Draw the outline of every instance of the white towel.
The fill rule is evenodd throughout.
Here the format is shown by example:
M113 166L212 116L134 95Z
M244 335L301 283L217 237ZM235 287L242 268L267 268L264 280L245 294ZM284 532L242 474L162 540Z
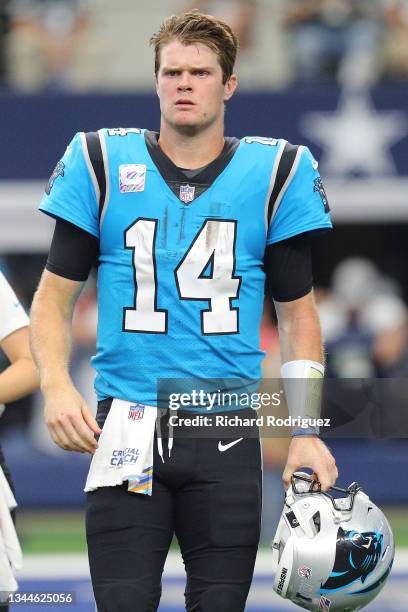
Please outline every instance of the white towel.
M98 447L92 459L84 491L86 492L93 491L100 487L119 485L128 480L128 491L151 495L152 491L153 467L153 447L157 408L118 399L113 399L108 415L104 424Z
M17 506L16 501L5 476L2 469L0 467L0 601L6 601L10 593L14 592L19 588L13 573L22 568L22 552L11 516L10 511Z

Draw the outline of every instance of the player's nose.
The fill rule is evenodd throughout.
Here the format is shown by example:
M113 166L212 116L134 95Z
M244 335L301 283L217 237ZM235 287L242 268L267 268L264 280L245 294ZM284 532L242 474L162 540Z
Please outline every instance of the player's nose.
M192 85L191 76L187 71L183 71L180 77L178 84L178 89L181 91L191 90L192 89Z

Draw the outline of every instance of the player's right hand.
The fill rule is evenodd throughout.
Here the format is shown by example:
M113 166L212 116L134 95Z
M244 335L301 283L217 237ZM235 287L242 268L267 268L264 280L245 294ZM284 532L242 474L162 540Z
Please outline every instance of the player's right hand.
M72 385L65 385L57 388L44 390L45 402L45 421L53 441L64 450L75 451L86 453L94 454L98 446L93 434L99 435L102 431L99 427L92 413L83 398Z
M338 472L335 460L330 451L321 439L317 435L294 436L291 441L288 453L287 462L283 474L283 478L285 489L288 489L291 483L291 479L295 471L305 468L311 468L313 471L313 478L320 483L322 491L327 491L330 487L334 485L338 477Z

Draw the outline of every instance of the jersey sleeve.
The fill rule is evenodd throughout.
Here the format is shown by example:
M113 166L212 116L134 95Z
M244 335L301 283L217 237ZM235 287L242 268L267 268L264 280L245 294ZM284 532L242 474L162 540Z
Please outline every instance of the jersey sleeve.
M15 331L29 325L29 321L28 317L16 296L13 290L2 273L0 271L0 342Z
M99 234L99 206L93 181L86 158L87 153L85 135L78 132L67 148L63 157L58 163L51 176L46 187L45 192L39 207L41 211L55 218L61 218L83 229L98 238Z
M301 146L299 150L286 184L283 188L280 199L275 205L268 231L267 244L273 244L282 240L307 232L332 228L329 204L321 178L317 168L318 164L307 147Z

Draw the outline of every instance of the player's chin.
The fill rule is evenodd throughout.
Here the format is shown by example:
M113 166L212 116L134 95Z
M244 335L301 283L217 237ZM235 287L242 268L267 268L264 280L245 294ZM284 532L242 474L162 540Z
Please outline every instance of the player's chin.
M165 118L169 124L171 124L174 129L185 133L194 135L206 129L213 122L213 118L205 114L197 112L193 111L188 111L172 113L165 116Z
M187 132L191 132L194 133L201 130L203 127L203 123L197 119L197 117L177 117L172 121L173 125L176 129L183 130Z
M174 123L177 123L182 125L185 124L193 124L198 122L198 118L196 113L193 112L188 110L187 110L177 112L173 115L173 119Z

